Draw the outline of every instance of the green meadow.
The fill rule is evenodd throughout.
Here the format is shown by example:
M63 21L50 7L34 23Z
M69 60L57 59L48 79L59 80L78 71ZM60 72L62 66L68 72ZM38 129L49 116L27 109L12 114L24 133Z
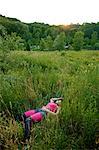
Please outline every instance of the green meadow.
M11 51L4 57L4 61L1 62L0 85L0 145L2 149L17 150L25 149L27 143L27 149L34 150L80 150L93 149L97 148L98 111L99 105L98 103L99 99L99 51L86 51L60 51L46 52L38 51L40 52L15 51ZM61 111L58 116L52 116L50 115L44 120L40 123L35 124L32 128L30 140L25 143L23 141L23 129L21 123L15 119L19 115L28 110L40 107L47 104L47 103L51 97L60 97L61 95L64 99Z

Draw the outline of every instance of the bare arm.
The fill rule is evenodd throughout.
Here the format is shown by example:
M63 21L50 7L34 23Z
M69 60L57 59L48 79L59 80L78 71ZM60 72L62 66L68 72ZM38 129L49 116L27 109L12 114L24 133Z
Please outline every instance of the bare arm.
M45 107L44 107L41 109L51 114L56 115L58 114L61 108L62 107L58 107L57 109L57 112L53 112L48 109Z
M49 99L54 101L57 100L63 100L63 98L61 97L57 98L53 98Z

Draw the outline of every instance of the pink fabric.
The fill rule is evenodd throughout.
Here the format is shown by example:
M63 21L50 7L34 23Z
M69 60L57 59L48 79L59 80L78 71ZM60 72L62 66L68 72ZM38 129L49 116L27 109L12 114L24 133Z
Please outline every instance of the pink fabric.
M51 111L54 112L58 111L57 110L57 104L53 103L55 102L52 102L48 103L45 107Z
M42 112L39 112L35 113L35 114L31 116L32 121L35 122L40 122L43 118L42 114L40 113Z
M36 113L36 111L34 110L30 110L28 111L27 111L24 113L26 117L30 117L32 115Z
M34 110L31 110L27 111L24 113L27 118L30 117L31 117L32 121L35 122L40 122L43 118L43 117L41 112L37 112ZM51 111L54 112L58 111L57 110L57 104L56 104L53 102L49 102L45 107Z

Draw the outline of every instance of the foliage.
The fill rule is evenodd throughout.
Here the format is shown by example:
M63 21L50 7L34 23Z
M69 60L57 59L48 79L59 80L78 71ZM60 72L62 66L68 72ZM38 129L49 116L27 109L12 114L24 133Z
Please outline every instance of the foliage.
M42 38L41 37L40 44L39 47L40 45L40 50L53 50L53 42L51 36L47 36L47 38L46 39Z
M75 50L79 50L83 47L84 41L84 33L81 31L79 31L75 33L73 41L73 46Z
M2 147L6 149L19 149L26 149L26 143L30 150L31 149L39 150L54 149L91 149L95 149L97 145L95 143L96 130L95 126L96 126L97 115L98 105L99 92L99 85L98 87L99 80L98 76L99 72L99 55L98 51L83 51L77 52L71 51L65 52L37 52L15 51L11 51L9 56L9 60L6 60L8 65L7 69L4 75L3 71L0 76L0 91L1 93L0 97L1 99L0 104L1 108L0 127L0 139ZM21 124L14 120L18 115L29 109L40 107L48 102L51 97L58 97L63 95L64 99L62 106L62 109L59 115L53 117L49 115L45 120L38 124L34 124L32 128L30 140L25 143L23 141L23 130Z
M55 50L59 50L64 49L65 45L65 33L63 32L58 35L57 36L55 40L54 41L53 46Z
M46 48L46 41L43 39L41 39L40 44L40 48L41 50L45 50Z
M0 25L0 36L4 37L7 33L6 28L4 26Z
M79 31L84 33L84 44L83 48L86 49L94 49L95 47L95 43L97 43L99 39L99 23L85 23L81 25L77 24L66 25L61 25L57 26L53 25L52 26L47 24L42 23L38 23L36 22L27 24L20 21L14 18L10 18L0 15L0 34L3 38L6 35L11 35L12 33L16 33L16 36L20 37L24 42L25 49L28 51L33 50L56 50L58 49L62 50L64 49L64 45L67 46L72 46L75 42L74 36L76 32L80 32ZM42 47L42 40L43 38L44 49ZM64 38L64 35L61 34L64 33L65 35L65 40L62 41ZM58 40L59 42L61 44L58 44ZM77 49L79 48L76 45ZM62 35L62 37L59 36ZM54 41L54 46L53 44ZM60 38L61 40L59 40ZM78 39L77 41L79 41ZM41 46L41 49L40 48ZM60 47L62 48L59 48Z
M99 50L99 42L97 44L96 42L94 46L96 50Z
M94 31L91 36L91 45L93 46L93 50L94 48L95 43L97 43L97 33L98 32Z
M0 72L1 72L5 73L8 67L8 63L6 63L10 61L8 61L9 59L9 52L10 52L6 44L5 40L1 35L0 38Z
M1 44L0 45L2 51L2 49L15 50L24 50L25 48L24 44L24 40L22 39L21 38L21 37L16 35L16 33L11 33L11 35L5 35L3 39L1 36Z
M8 65L10 61L9 54L10 56L10 51L13 50L13 51L16 50L25 50L24 41L24 40L20 38L22 37L17 36L16 33L11 33L11 35L7 35L7 34L3 36L5 37L0 36L0 72L1 70L4 74L9 68L9 65Z
M9 50L24 50L25 49L24 45L24 41L20 38L22 37L16 36L16 33L11 33L11 35L7 35L5 38L5 44Z
M9 149L11 150L16 149L18 148L17 143L23 139L23 132L22 125L17 123L11 116L9 119L6 117L7 116L3 114L3 118L0 113L0 149ZM6 126L6 130L5 128Z
M52 36L47 36L46 41L46 46L47 50L52 50L53 48L53 41L51 37Z

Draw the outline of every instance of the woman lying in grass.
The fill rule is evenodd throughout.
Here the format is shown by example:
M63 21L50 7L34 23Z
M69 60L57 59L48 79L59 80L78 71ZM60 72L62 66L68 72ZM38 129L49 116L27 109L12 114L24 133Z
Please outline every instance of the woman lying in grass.
M39 122L43 120L45 117L46 119L47 114L49 113L53 115L57 115L59 113L61 106L61 101L64 99L60 97L61 98L51 98L49 103L45 106L44 106L41 108L33 110L26 111L23 115L23 118L25 126L25 139L28 139L30 136L31 127L33 123Z

